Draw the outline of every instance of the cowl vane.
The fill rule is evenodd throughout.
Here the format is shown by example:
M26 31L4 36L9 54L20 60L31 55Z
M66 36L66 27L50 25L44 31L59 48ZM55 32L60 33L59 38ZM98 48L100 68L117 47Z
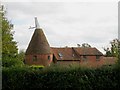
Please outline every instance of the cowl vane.
M40 29L40 26L38 22L37 17L35 17L35 27L36 29Z

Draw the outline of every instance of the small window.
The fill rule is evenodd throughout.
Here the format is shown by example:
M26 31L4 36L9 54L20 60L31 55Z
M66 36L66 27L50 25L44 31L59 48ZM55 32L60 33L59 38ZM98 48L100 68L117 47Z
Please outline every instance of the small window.
M63 57L62 53L58 53L59 57L62 58Z
M98 60L100 60L100 56L96 56L96 60L100 61Z
M72 54L73 57L76 55Z
M48 60L50 60L50 56L48 56Z
M62 57L63 56L62 53L58 53L59 57Z
M33 56L33 61L37 61L37 56Z
M83 60L87 60L87 56L83 56Z

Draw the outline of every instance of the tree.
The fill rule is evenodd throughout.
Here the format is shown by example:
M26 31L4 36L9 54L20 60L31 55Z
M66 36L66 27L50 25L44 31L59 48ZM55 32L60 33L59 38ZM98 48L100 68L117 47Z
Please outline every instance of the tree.
M24 61L25 54L24 50L20 50L18 55L18 59L22 61Z
M120 41L119 39L118 48L118 61L120 65Z
M17 57L18 53L17 42L15 41L14 40L13 36L14 32L12 31L13 27L13 24L9 21L8 20L6 16L5 17L6 12L5 14L4 9L2 5L2 11L4 12L1 12L1 15L2 19L1 17L2 21L2 66L6 66L4 67L8 66L6 67L11 66L17 64L18 64L19 61L18 61Z
M83 47L92 47L87 43L83 43L82 46Z
M2 56L1 58L2 54L1 56L2 52L2 6L0 4L0 67L2 63L1 64L2 60L1 62Z
M111 47L110 45L110 48L105 49L104 47L104 51L106 51L106 56L107 56L110 57L108 56L115 57L119 58L120 50L119 46L120 48L120 40L116 39L113 39L110 43Z
M112 56L111 52L109 48L105 49L104 47L104 51L106 52L106 56L108 57L112 57Z

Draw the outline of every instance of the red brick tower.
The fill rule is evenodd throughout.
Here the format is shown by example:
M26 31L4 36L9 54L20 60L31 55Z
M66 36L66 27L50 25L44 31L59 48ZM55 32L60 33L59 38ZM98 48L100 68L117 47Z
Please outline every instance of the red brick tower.
M37 19L36 17L35 19L35 30L31 40L25 54L25 63L29 65L42 65L46 66L50 65L50 64L52 61L53 55L52 55L50 47L48 42L45 36L43 31L39 26Z

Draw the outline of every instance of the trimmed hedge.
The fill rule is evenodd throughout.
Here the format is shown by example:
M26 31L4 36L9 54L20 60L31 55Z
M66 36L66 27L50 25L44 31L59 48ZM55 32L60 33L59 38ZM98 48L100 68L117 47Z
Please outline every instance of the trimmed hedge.
M57 69L52 69L46 70L48 69L37 70L33 70L29 68L24 67L15 68L15 67L13 68L3 68L2 83L3 83L2 86L3 90L8 90L8 89L12 90L16 90L20 89L24 90L39 89L49 88L52 89L62 89L73 88L77 90L91 90L95 89L96 90L101 89L99 90L106 89L111 89L116 90L120 89L120 68L116 67L111 67L101 68L93 69L77 68L66 70L62 70L64 71Z

